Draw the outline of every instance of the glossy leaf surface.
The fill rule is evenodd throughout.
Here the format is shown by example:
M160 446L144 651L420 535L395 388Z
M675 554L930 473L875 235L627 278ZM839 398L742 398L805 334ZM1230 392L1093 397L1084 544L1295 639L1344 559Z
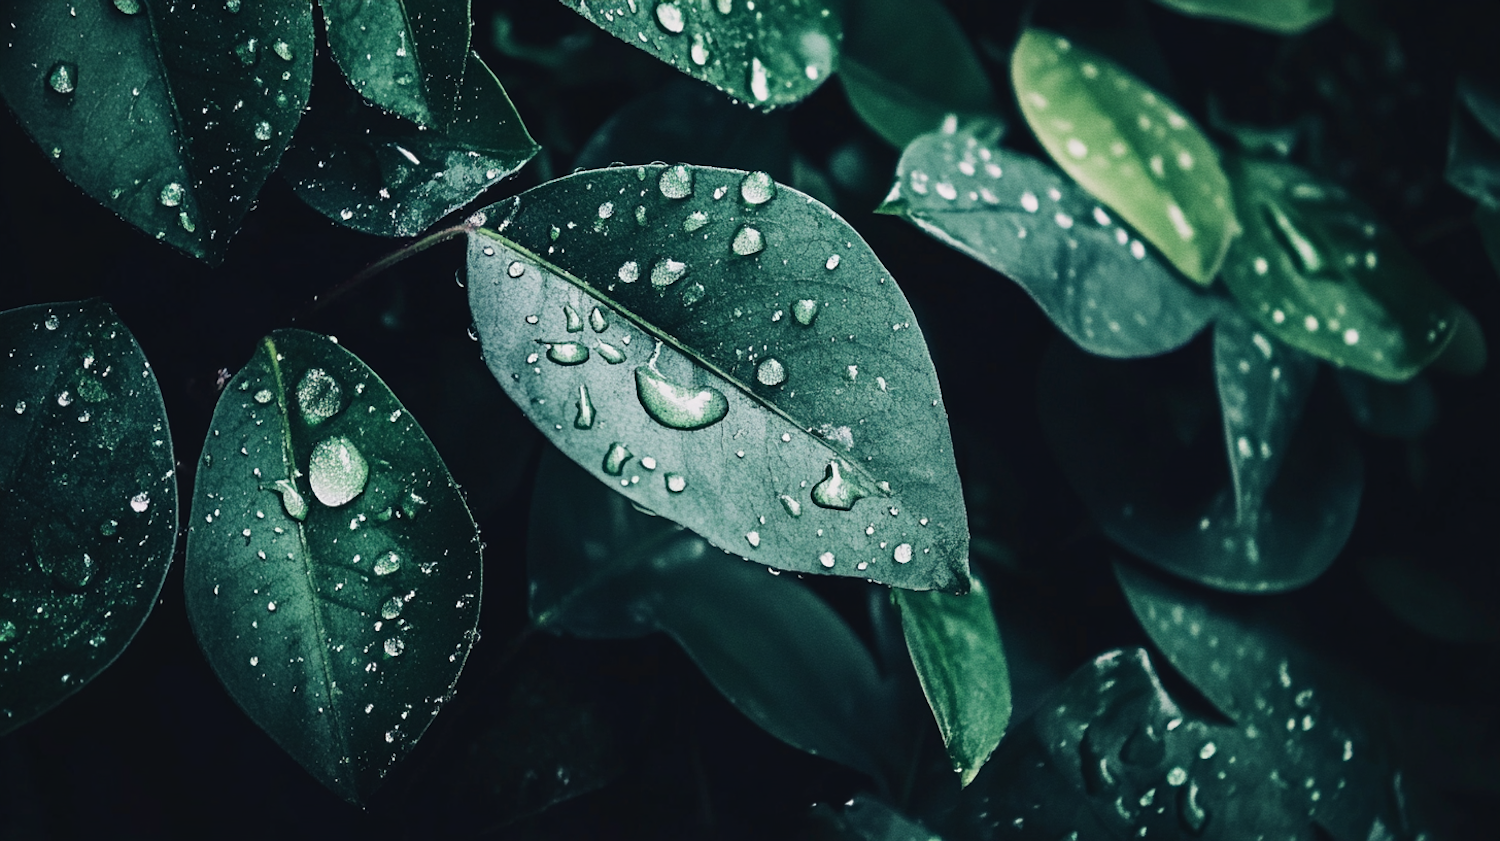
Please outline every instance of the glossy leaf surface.
M245 712L315 777L346 799L364 802L392 766L409 751L450 695L474 638L481 586L479 535L460 494L426 435L383 383L361 361L325 336L284 329L267 337L222 393L198 467L185 571L188 615L211 666Z
M858 234L828 208L762 174L709 168L646 166L584 172L544 185L487 210L489 223L470 237L468 284L471 309L489 367L514 401L561 450L631 500L697 532L721 548L780 569L866 578L912 589L962 589L967 576L967 528L941 396L923 338L899 289Z
M37 717L96 677L125 649L150 613L169 566L176 540L177 498L173 451L158 383L134 338L105 303L95 300L25 307L0 313L0 492L0 736Z
M1191 16L1235 22L1283 34L1295 34L1317 25L1334 14L1335 0L1155 0L1161 5Z
M893 600L900 610L902 627L911 659L962 786L968 786L1003 737L1012 712L1008 668L990 600L978 576L973 577L969 594L959 596L938 592L893 591Z
M823 0L792 0L760 5L742 0L629 0L606 5L579 0L561 1L613 36L655 56L684 73L708 83L751 106L768 109L801 101L835 72L843 33L839 3Z
M229 241L292 137L311 86L313 45L312 9L306 0L272 0L256 3L171 3L160 0L134 2L7 3L10 35L0 55L0 91L34 140L66 176L97 201L152 236L214 264L223 257Z
M1458 305L1428 277L1421 265L1371 212L1337 186L1290 164L1238 158L1229 166L1245 234L1235 242L1222 274L1229 289L1248 314L1273 336L1311 355L1387 380L1407 380L1444 350L1457 322Z
M425 126L446 126L451 122L452 112L461 97L470 49L470 0L320 0L331 51L351 86L366 99L388 111Z
M1023 32L1012 57L1012 80L1021 112L1045 149L1064 171L1153 244L1180 272L1200 284L1211 284L1239 227L1228 183L1215 149L1198 127L1173 104L1105 56L1046 31L1033 29Z
M1070 340L1091 353L1114 357L1157 355L1184 344L1206 325L1220 304L1184 283L1161 260L1085 191L1045 163L998 147L995 130L973 125L951 133L937 132L918 137L903 153L894 186L880 210L907 218L930 235L1017 281Z

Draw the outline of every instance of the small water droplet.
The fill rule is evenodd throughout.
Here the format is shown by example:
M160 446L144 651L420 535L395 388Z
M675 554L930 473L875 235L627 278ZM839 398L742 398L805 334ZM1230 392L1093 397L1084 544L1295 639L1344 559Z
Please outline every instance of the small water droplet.
M257 139L263 141L268 141L272 139L273 135L273 131L272 127L268 121L258 121L254 130L254 134Z
M137 513L143 513L148 509L150 502L150 497L146 492L142 492L135 495L130 499L129 504L132 510Z
M608 363L612 365L621 363L627 360L624 353L609 343L599 342L597 348L601 357Z
M771 200L776 195L777 189L776 184L769 174L761 171L748 173L740 183L740 192L743 200L750 205L761 205Z
M267 608L266 608L268 612L275 612L277 609L277 604L273 601L267 602Z
M686 478L679 474L670 472L663 475L665 483L668 490L673 493L680 493L684 491L687 485Z
M828 258L825 264L825 268L830 271L836 269L839 265L841 261L840 255L834 254Z
M695 33L692 37L692 42L689 55L692 61L699 66L703 66L707 64L709 56L706 39L704 35L700 33Z
M764 102L769 98L770 94L768 74L764 65L758 57L753 57L749 74L749 86L752 94L757 101Z
M567 332L581 332L583 328L583 322L581 317L575 308L570 305L564 305L563 309L565 317L566 327Z
M594 307L589 316L589 324L592 330L597 333L603 333L607 328L607 320L604 314L598 307Z
M273 397L273 395L271 391L267 389L260 389L253 395L253 399L260 404L266 404L270 402Z
M648 367L638 367L635 372L638 399L649 416L662 425L673 429L692 430L711 426L724 418L728 411L728 401L720 391L708 386L694 388L671 383L658 372Z
M160 190L158 198L160 203L164 206L169 207L175 207L180 205L185 195L185 189L179 182L171 182L166 185Z
M368 476L368 464L354 443L346 437L337 436L321 441L315 445L309 459L309 484L315 497L325 506L338 507L351 501L364 490Z
M579 389L579 398L577 402L577 414L573 426L578 429L590 429L594 423L595 411L586 385L580 384Z
M673 34L679 34L684 30L685 22L681 8L671 0L657 4L655 11L656 20L666 32Z
M757 380L765 386L777 386L783 384L787 378L785 369L782 363L773 357L767 357L758 366L756 372Z
M241 43L235 46L234 51L241 64L247 67L252 66L258 61L258 40L252 37Z
M525 272L525 265L519 261L514 261L507 267L507 275L512 278L519 278L523 276Z
M908 563L912 558L912 545L903 542L894 548L893 555L895 562L902 564Z
M760 536L758 531L749 531L745 536L748 543L753 547L758 547L760 544Z
M683 289L681 299L684 306L691 306L701 301L707 292L701 283L693 283Z
M691 196L693 191L693 171L687 165L676 165L663 170L658 182L658 188L663 195L670 199L682 199Z
M836 510L850 510L856 501L868 495L853 483L844 479L837 461L830 461L825 472L825 477L814 486L811 492L811 500L821 507Z
M393 620L398 618L404 606L404 603L400 596L392 596L383 604L380 610L380 614L384 620Z
M404 641L399 638L389 638L383 643L383 648L386 654L391 657L397 657L404 651L405 645ZM391 736L388 732L387 737Z
M612 442L603 459L602 469L609 475L618 476L623 472L624 465L632 456L630 450L621 442Z
M740 256L751 256L764 250L765 246L763 236L759 230L747 225L742 227L735 235L731 245L734 253Z
M373 565L373 571L376 576L384 576L389 575L399 570L402 565L402 559L400 555L393 550L389 550L383 555L376 559Z
M819 561L822 566L826 568L832 568L835 564L835 558L832 552L824 551L819 557Z
M75 63L63 61L53 65L48 77L48 85L55 93L68 95L74 93L77 83L77 67Z
M793 517L800 517L802 512L800 502L789 495L782 494L778 498L788 514Z
M294 54L289 44L284 41L277 41L272 48L274 53L283 60L291 62L294 58Z
M342 389L337 380L322 368L310 368L305 372L296 389L296 394L301 415L309 425L315 426L337 414L342 408Z
M671 285L681 279L686 273L688 267L685 263L668 258L664 258L657 261L652 268L650 277L653 285L659 288L664 288ZM626 265L634 265L632 262Z
M792 309L793 316L798 323L804 326L810 326L817 317L819 310L818 302L813 299L804 299L794 302Z
M49 331L55 331L60 326L60 321L57 315L49 313L43 321L44 328Z

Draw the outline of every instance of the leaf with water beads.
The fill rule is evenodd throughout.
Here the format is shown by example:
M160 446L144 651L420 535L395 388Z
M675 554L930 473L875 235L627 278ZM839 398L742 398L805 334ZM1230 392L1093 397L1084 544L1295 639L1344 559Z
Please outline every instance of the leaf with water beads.
M1090 353L1114 357L1134 357L1161 354L1188 342L1220 307L1220 301L1183 283L1160 259L1084 190L1041 161L998 147L998 125L979 123L923 135L904 150L893 187L879 212L902 216L945 243L1015 280L1070 339Z
M213 264L221 260L236 229L290 141L308 97L312 78L313 21L307 0L270 0L257 3L15 3L10 8L11 41L0 54L0 91L25 128L56 166L88 195L146 233Z
M95 678L125 649L150 613L169 566L177 534L177 491L172 446L158 383L134 338L105 303L97 300L25 307L0 313L0 501L0 666L0 736L32 720Z
M577 0L561 1L613 36L651 54L694 78L699 79L754 107L769 109L801 101L821 84L835 71L843 32L838 3L827 0L789 0L757 6L754 0L606 0L602 3Z
M350 85L368 101L423 126L446 126L461 96L470 49L470 0L405 0L351 3L344 0L320 0L329 47Z
M383 383L360 360L328 338L299 330L280 330L262 340L250 362L225 386L197 470L184 575L188 615L209 663L241 708L308 771L347 800L364 803L393 765L410 750L450 695L476 635L481 579L479 538L463 499L426 435Z
M1107 57L1046 31L1031 29L1023 33L1012 56L1012 80L1021 112L1045 149L1065 172L1138 231L1182 273L1203 286L1212 282L1239 227L1228 183L1213 145L1181 110Z
M1334 14L1335 0L1155 0L1159 4L1188 15L1219 20L1226 20L1286 35L1296 34L1317 25Z
M781 569L867 578L912 589L961 589L967 577L967 528L942 401L928 352L906 300L867 245L845 221L808 196L777 184L767 174L680 165L589 170L543 185L485 211L489 222L470 236L468 272L471 309L490 369L510 396L559 449L631 500L695 531L720 548ZM570 331L569 309L599 323Z

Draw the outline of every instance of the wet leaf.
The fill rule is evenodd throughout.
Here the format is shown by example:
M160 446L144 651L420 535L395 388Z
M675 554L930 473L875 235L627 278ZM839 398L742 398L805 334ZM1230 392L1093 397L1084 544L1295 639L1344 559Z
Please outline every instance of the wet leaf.
M272 0L255 4L141 2L137 3L17 3L11 8L9 44L0 55L0 90L30 135L63 173L91 197L148 234L212 263L221 261L233 234L292 137L311 86L313 45L311 6L304 0Z
M1457 84L1445 177L1449 184L1479 201L1483 207L1500 208L1500 97L1493 89L1470 78L1460 78Z
M1336 369L1334 374L1354 421L1360 428L1377 435L1401 438L1417 438L1424 434L1436 420L1438 410L1436 397L1429 381L1421 374L1403 383L1392 383L1374 378L1346 369Z
M1315 356L1387 380L1405 381L1438 356L1452 336L1457 320L1458 305L1428 277L1421 265L1373 214L1334 183L1319 179L1292 164L1237 158L1229 166L1244 233L1234 244L1223 270L1226 285L1248 315L1278 339Z
M1045 358L1041 380L1041 410L1048 442L1062 470L1104 532L1129 551L1173 573L1222 590L1261 592L1290 589L1310 583L1332 563L1353 529L1363 485L1363 462L1340 421L1323 413L1306 413L1285 445L1285 456L1273 481L1264 471L1274 460L1295 393L1276 392L1262 351L1252 342L1231 352L1226 338L1226 353L1220 357L1234 374L1240 361L1251 362L1251 372L1231 387L1246 389L1242 422L1213 424L1215 400L1197 386L1174 383L1161 363L1120 363L1088 356L1057 343ZM1231 454L1240 456L1239 431L1262 430L1248 435L1257 471L1241 470L1240 490L1264 494L1260 505L1249 509L1238 503L1232 472L1224 469L1221 427L1230 438ZM1274 403L1250 403L1253 393L1265 394ZM1299 363L1287 363L1282 377L1303 376L1290 370ZM1266 442L1273 458L1265 458L1261 442Z
M978 576L974 576L969 594L959 596L938 592L893 591L893 600L900 610L902 627L911 659L954 766L960 775L960 784L967 787L999 743L1010 720L1011 702L1008 668L990 600Z
M476 55L470 62L458 100L451 106L451 119L425 128L365 103L339 83L319 85L317 99L294 146L288 150L282 171L305 202L332 220L362 232L385 236L415 236L514 172L532 158L540 147L531 139L500 83Z
M1161 5L1191 16L1230 21L1283 34L1296 34L1317 25L1334 14L1335 0L1155 0Z
M366 99L392 113L425 126L448 126L461 96L470 49L470 0L399 0L392 2L321 0L330 50L352 87Z
M158 383L134 338L105 303L95 300L24 307L0 313L0 486L0 736L37 717L99 675L126 648L148 616L165 578L177 537L177 491L171 440Z
M1185 275L1203 286L1212 282L1239 227L1228 183L1215 149L1197 126L1175 106L1109 58L1044 30L1030 29L1022 34L1012 58L1012 80L1021 112L1043 146L1064 171L1128 223Z
M841 617L805 585L712 550L707 542L670 521L638 511L625 498L588 479L587 473L549 450L538 477L528 549L528 567L532 581L531 612L537 625L550 630L595 637L633 637L660 629L674 638L727 699L765 730L789 744L888 780L897 766L898 734L892 690L880 679L872 655Z
M843 36L839 4L830 0L790 0L759 8L740 0L631 0L605 9L582 0L561 1L612 35L754 107L769 109L803 100L836 70L840 42Z
M966 117L995 114L997 110L992 89L984 69L957 22L939 0L871 0L862 4L847 26L838 75L853 108L864 123L897 149L902 149L925 132L936 130L948 113Z
M199 463L186 556L185 585L189 618L210 664L241 708L319 781L350 801L364 802L394 764L409 751L450 695L475 635L481 585L479 535L461 496L427 437L384 384L358 359L325 336L284 329L264 338L252 358L224 389Z
M903 152L895 183L880 212L900 215L943 242L1016 280L1070 339L1088 352L1113 357L1157 355L1185 344L1206 325L1220 303L1184 283L1089 194L1043 162L1001 148L994 142L997 131L977 123L951 133L938 132L921 136Z
M584 172L543 185L486 211L490 223L470 236L468 282L471 309L490 369L515 401L560 450L633 501L695 531L715 546L780 569L866 578L913 589L961 589L967 577L967 530L941 396L924 340L899 289L858 234L827 207L758 173L685 166L646 166Z
M860 795L850 799L837 809L827 804L815 804L811 815L814 825L821 831L814 838L843 841L943 841L915 820L883 802L868 795Z

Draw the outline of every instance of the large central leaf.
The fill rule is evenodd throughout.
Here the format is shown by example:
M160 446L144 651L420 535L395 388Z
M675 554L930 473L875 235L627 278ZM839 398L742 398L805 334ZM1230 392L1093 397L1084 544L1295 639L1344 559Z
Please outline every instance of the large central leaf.
M841 218L810 197L774 183L765 174L708 168L649 166L590 171L552 182L488 210L489 226L470 235L469 299L489 367L508 393L561 450L631 499L696 531L721 548L781 569L867 578L913 589L962 589L967 575L967 524L936 374L910 308L871 250Z

